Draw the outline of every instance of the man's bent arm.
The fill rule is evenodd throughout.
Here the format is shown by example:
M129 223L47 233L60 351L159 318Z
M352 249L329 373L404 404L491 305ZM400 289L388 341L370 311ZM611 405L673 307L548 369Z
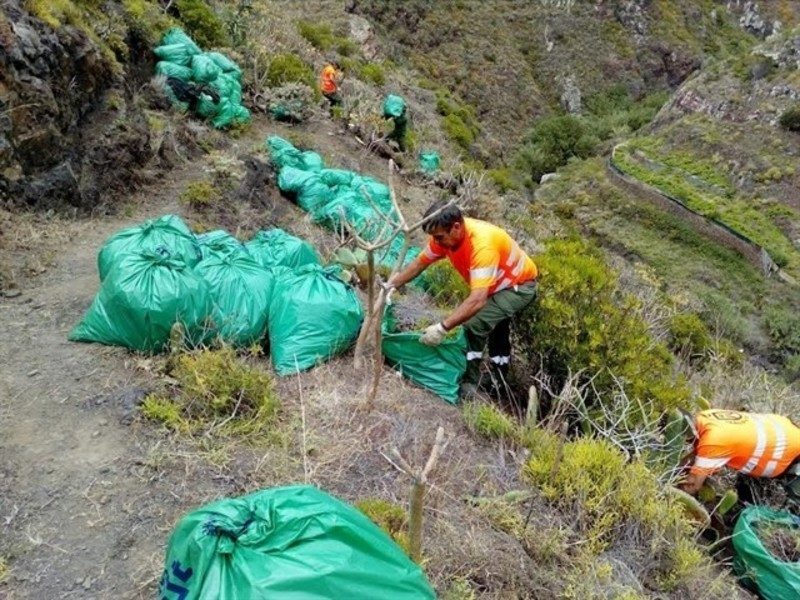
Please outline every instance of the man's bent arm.
M387 283L396 288L400 288L408 282L414 279L426 269L428 265L423 264L418 258L415 258L406 268L392 276Z
M479 288L472 290L469 296L454 310L452 314L445 318L442 322L445 329L449 330L465 322L481 310L486 304L488 300L488 288Z

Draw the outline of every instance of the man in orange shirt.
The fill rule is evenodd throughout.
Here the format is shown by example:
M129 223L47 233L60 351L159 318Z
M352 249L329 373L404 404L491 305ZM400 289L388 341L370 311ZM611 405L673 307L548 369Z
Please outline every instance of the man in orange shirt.
M326 64L322 70L320 77L320 90L325 98L329 101L331 108L341 104L341 98L339 94L339 84L343 76L340 66L337 61L332 61Z
M711 409L699 412L689 424L694 441L692 453L693 458L689 473L679 487L692 495L698 492L707 477L724 467L729 467L744 475L752 477L773 478L785 475L797 475L795 462L800 456L800 430L788 418L773 414L753 414L729 410Z
M473 388L478 381L479 367L487 341L494 374L504 386L509 367L511 354L510 331L511 318L533 301L537 293L537 267L531 259L504 230L484 221L464 217L457 206L441 207L445 204L440 202L431 206L425 214L427 221L422 228L431 236L422 253L402 271L394 275L388 283L388 287L399 287L421 274L431 264L446 257L470 287L470 294L453 312L440 322L427 328L419 340L426 344L438 345L450 330L459 325L464 325L468 345L467 360L468 367L464 379L466 389Z

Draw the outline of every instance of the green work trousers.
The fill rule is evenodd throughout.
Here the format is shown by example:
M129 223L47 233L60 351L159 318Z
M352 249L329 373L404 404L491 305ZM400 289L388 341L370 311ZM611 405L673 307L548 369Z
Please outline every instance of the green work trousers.
M510 363L511 346L510 337L510 319L534 300L538 290L538 284L535 280L500 291L490 296L485 306L477 313L463 324L467 340L467 369L463 381L470 383L477 383L484 349L488 342L491 363L506 372Z

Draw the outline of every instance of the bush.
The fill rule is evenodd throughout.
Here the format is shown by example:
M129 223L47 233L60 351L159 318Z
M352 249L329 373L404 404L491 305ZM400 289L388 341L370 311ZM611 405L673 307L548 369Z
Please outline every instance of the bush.
M784 368L784 372L786 379L790 382L800 380L800 354L794 354L785 361Z
M303 83L311 88L316 90L315 80L313 71L310 65L305 62L295 54L279 54L274 57L270 63L267 73L267 82L270 87L279 87L288 83Z
M800 131L800 104L795 104L782 113L779 120L781 127L787 130L796 132Z
M324 23L317 24L307 21L300 21L297 26L298 31L302 37L308 41L313 46L318 49L325 51L330 49L333 45L336 38L329 25Z
M171 376L177 382L173 394L165 396L152 395L147 397L142 407L142 412L146 417L162 422L168 427L177 431L192 432L197 430L218 431L224 434L263 432L273 424L279 407L279 401L273 390L273 382L269 374L237 357L233 349L226 347L219 350L207 350L179 355L174 361Z
M428 292L438 306L447 308L460 304L469 294L469 287L461 276L447 260L440 260L427 268L424 275L424 279Z
M443 126L445 133L449 139L457 144L464 150L468 150L474 141L475 135L458 115L450 114L443 118Z
M593 378L591 401L614 394L620 384L630 399L639 401L644 412L658 414L671 407L689 405L689 392L684 380L673 373L673 358L665 346L655 341L649 333L647 324L637 313L637 301L619 291L617 275L606 266L598 250L577 239L551 241L545 253L536 258L541 274L539 300L523 311L518 320L520 353L544 370L554 380L555 390L559 389L571 374L581 373L584 379Z
M386 80L384 68L380 64L374 63L367 63L359 68L358 72L361 79L379 86L383 86Z
M392 539L407 553L409 552L409 541L407 527L407 516L404 508L391 502L378 498L366 498L356 503L355 506L377 525L392 537Z
M796 312L789 309L778 306L770 306L765 313L765 320L770 337L778 349L789 354L800 354L800 316Z
M465 405L463 411L464 418L467 425L471 430L480 435L492 439L515 439L517 432L517 428L515 423L510 416L494 405L482 402L472 402Z
M566 164L568 160L574 156L586 158L594 153L599 142L582 120L570 115L541 118L528 135L526 141L515 162L518 168L529 174L537 183L544 173L551 172Z
M696 313L682 313L672 317L668 325L670 336L669 346L674 352L688 355L689 357L698 358L706 357L714 347L714 342L705 324Z
M189 205L197 209L205 208L217 203L221 200L221 193L213 184L207 181L197 181L189 184L181 194L180 201Z
M508 168L496 168L487 171L487 175L502 194L510 190L517 190L521 187L514 178L514 175L512 170Z
M215 47L225 46L230 43L223 23L217 16L208 4L202 0L177 0L176 5L181 21L185 26L190 36L205 50Z

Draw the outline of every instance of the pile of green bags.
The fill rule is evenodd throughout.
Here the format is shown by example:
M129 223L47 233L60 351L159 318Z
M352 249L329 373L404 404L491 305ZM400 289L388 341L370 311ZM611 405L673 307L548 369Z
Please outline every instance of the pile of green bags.
M750 585L756 588L761 598L768 600L781 600L800 597L800 563L780 561L769 551L759 537L759 527L770 525L791 528L795 530L800 529L800 518L787 511L778 511L762 506L753 505L744 509L738 517L732 538L732 543L736 554L734 558L734 569Z
M279 374L284 375L309 368L348 348L356 338L362 319L362 309L353 289L336 276L334 269L323 269L313 247L280 229L259 232L244 245L221 229L195 237L178 216L167 216L118 232L105 243L99 254L98 266L103 276L101 287L88 311L70 333L71 340L123 346L139 352L160 353L168 346L173 325L180 324L185 341L190 345L208 344L218 339L239 348L269 340L273 363Z
M270 136L266 142L272 161L279 168L278 188L310 214L313 221L335 231L347 229L345 223L370 242L380 233L386 219L396 219L389 188L384 183L352 171L325 168L321 157L315 152L298 150L289 142L277 136ZM378 258L379 263L392 267L400 255L404 241L402 235L395 237L392 243ZM405 264L418 254L420 250L416 249L407 256Z
M427 151L425 152L421 152L419 158L419 165L421 170L425 173L432 174L440 170L441 159L438 153L434 151Z
M219 52L203 52L191 38L178 28L173 28L165 34L160 45L153 50L160 60L156 63L155 72L169 78L173 78L189 86L197 99L193 107L197 115L210 121L215 128L221 129L237 123L246 123L250 121L250 114L247 108L242 105L242 70L231 60ZM180 101L168 84L167 91L173 103L184 109L189 109L189 104Z
M277 598L308 599L355 599L431 600L436 597L422 571L391 538L357 509L311 486L299 485L264 490L241 497L218 500L197 509L182 518L174 530L168 544L158 597L171 600L235 600Z

